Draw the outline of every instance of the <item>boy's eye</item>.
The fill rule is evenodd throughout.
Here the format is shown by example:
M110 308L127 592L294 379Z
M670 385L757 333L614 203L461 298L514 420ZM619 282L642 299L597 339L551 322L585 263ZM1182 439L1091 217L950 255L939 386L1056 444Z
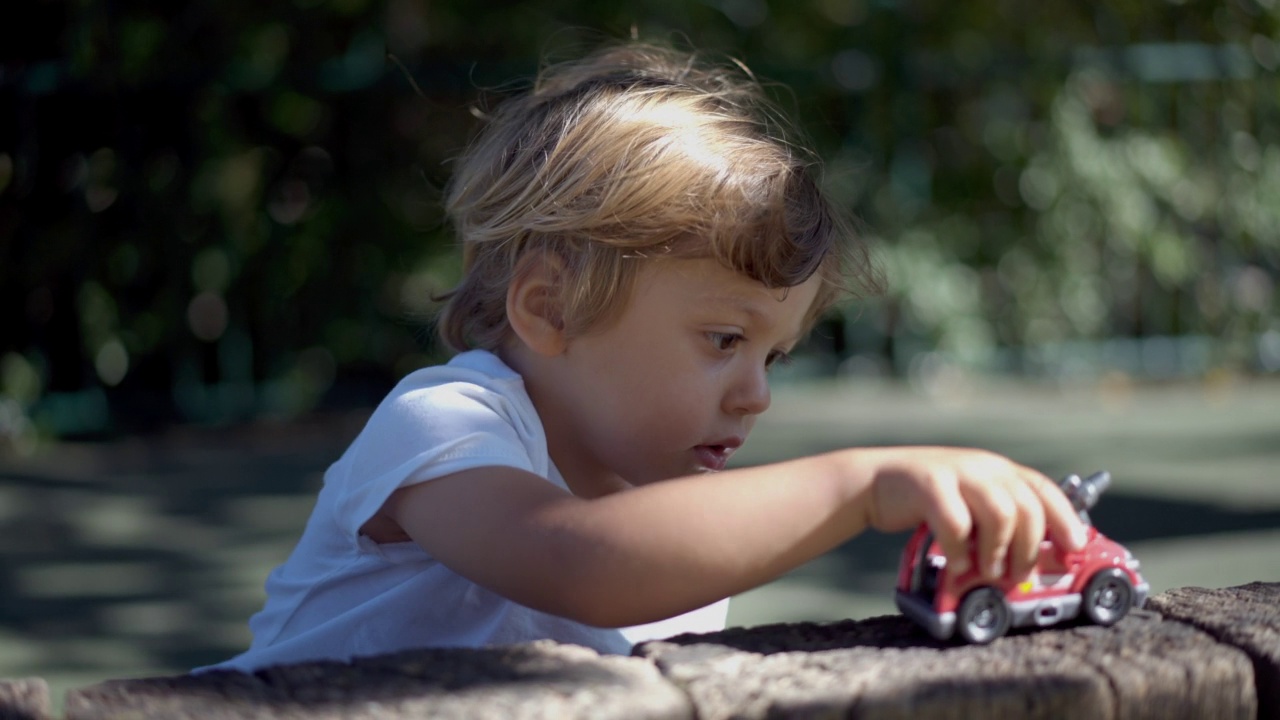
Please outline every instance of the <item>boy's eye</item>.
M712 332L705 333L717 351L726 352L732 350L745 339L742 334L734 333ZM770 369L778 365L785 365L791 362L791 356L788 352L781 350L774 350L767 355L765 361L765 368Z
M735 346L743 339L740 334L732 333L709 332L708 336L716 350L726 351L730 350Z

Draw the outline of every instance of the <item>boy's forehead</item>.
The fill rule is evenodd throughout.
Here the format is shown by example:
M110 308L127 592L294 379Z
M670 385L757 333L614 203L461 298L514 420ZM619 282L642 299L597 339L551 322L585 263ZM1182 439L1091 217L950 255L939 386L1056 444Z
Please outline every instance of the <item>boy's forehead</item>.
M694 293L707 300L726 301L741 301L752 296L773 292L763 284L735 270L712 258L673 258L656 261L652 266L653 272L668 273L668 277L687 286Z
M707 305L719 308L737 310L752 316L759 316L764 314L762 306L771 301L781 301L786 298L788 289L769 289L757 283L758 287L750 290L735 290L728 288L707 288L699 294L698 301Z
M679 283L685 287L696 307L704 306L741 311L754 317L767 314L769 308L776 303L791 299L803 302L806 308L816 296L817 277L813 278L798 286L785 288L771 288L741 273L726 267L715 259L681 259L660 261L654 265L667 267L658 270L673 273Z

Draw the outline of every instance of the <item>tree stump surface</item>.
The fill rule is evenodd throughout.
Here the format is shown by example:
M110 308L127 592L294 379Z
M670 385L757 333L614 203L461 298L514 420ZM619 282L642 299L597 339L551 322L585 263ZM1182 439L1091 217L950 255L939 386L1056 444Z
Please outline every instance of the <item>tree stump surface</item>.
M1164 621L1155 613L1135 611L1112 628L1081 626L1014 633L983 646L938 643L905 618L895 616L852 622L768 626L647 643L636 652L654 661L665 676L688 692L702 720L732 718L823 717L962 719L974 717L1140 719L1163 720L1256 717L1252 667L1246 655L1185 624Z
M1280 582L1255 582L1246 585L1223 589L1209 589L1194 587L1175 589L1151 598L1146 606L1169 618L1194 626L1208 633L1221 642L1242 649L1252 660L1257 690L1259 718L1280 718Z
M830 623L786 623L683 636L637 645L632 657L603 656L584 648L547 641L482 649L423 649L340 662L309 662L268 668L255 673L229 672L109 681L67 692L66 720L354 718L396 720L411 718L644 718L682 720L831 717L948 719L969 717L1144 719L1280 718L1280 583L1254 583L1220 590L1185 588L1158 595L1110 629L1086 624L1015 632L986 646L940 643L900 615ZM43 680L0 680L0 719L44 720L50 716L48 690Z
M662 679L652 665L634 657L603 657L589 649L546 641L483 649L425 649L357 659L349 663L313 662L273 667L251 674L227 671L141 680L111 681L68 693L66 711L67 720L149 719L158 718L215 720L246 717L280 719L329 719L468 718L500 720L556 720L574 718L692 718L692 709L683 693Z
M49 720L52 708L47 682L39 678L27 678L23 679L0 679L0 720Z

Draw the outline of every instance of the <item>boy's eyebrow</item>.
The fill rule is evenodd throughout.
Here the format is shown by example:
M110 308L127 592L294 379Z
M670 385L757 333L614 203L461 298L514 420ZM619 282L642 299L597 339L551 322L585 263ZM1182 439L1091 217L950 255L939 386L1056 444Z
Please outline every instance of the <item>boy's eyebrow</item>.
M738 310L756 319L766 319L765 315L751 299L733 293L709 292L700 296L699 300L704 303L730 307L732 309Z
M742 312L750 317L753 322L773 325L768 315L761 310L756 302L749 298L730 293L713 293L709 292L698 299L703 303L723 305ZM802 326L785 339L788 343L798 343L805 333Z

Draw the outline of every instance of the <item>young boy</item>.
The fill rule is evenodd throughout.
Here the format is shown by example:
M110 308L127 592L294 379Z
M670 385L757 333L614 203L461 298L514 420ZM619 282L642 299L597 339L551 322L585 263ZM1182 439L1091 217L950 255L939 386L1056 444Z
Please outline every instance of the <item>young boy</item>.
M460 353L449 364L412 372L387 397L343 456L332 466L297 549L267 580L267 606L250 621L255 640L247 652L217 667L240 669L319 658L342 659L421 646L474 646L549 638L622 654L639 640L723 628L728 597L768 581L869 528L895 532L929 522L954 566L976 561L987 576L1026 575L1045 532L1076 548L1084 530L1057 485L1039 473L984 451L943 448L857 448L765 466L724 470L770 402L768 375L845 287L871 278L866 258L810 175L811 159L789 139L752 78L740 70L706 66L686 54L632 43L545 72L531 91L502 105L456 170L446 205L465 249L465 277L448 298L439 324L443 339Z

